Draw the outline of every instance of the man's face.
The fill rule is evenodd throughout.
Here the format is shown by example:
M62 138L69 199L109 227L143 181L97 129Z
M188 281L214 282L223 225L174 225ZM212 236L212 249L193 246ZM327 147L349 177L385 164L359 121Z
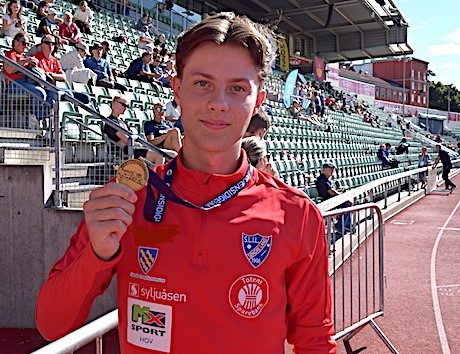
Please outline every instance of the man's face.
M324 168L323 172L326 177L329 178L333 175L334 171L334 168L329 167L325 167L327 168Z
M112 101L112 114L117 117L123 114L129 106L127 102L124 98L118 97Z
M150 55L146 55L142 57L142 60L144 64L149 64L151 62L152 58L152 56Z
M98 60L102 57L102 53L103 49L101 48L96 48L91 51L93 57Z
M173 81L176 101L181 108L183 126L187 133L184 142L184 148L193 149L196 153L223 152L233 149L239 149L241 140L252 117L265 98L266 94L264 90L259 90L260 83L257 70L249 54L243 47L228 45L218 45L214 43L205 43L193 51L186 61L181 80L177 77Z
M17 41L17 43L15 46L15 50L19 53L24 53L27 48L29 43L27 39L24 36L23 38L19 38Z
M154 120L158 122L162 122L164 119L164 115L165 111L164 110L164 106L161 104L156 104L154 107Z

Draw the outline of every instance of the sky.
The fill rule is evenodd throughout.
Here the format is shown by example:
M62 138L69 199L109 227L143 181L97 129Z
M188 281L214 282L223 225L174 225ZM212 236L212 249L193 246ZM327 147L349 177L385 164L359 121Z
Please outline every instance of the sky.
M460 0L393 0L395 4L409 25L408 34L408 43L412 48L414 52L413 57L419 59L429 62L428 68L437 75L430 78L431 81L440 82L447 85L452 84L460 90L460 23L459 19L460 11Z

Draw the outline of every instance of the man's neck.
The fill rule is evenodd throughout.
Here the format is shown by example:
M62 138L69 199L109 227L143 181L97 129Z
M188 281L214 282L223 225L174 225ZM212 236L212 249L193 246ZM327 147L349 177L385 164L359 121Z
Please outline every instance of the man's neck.
M206 173L225 175L233 174L238 169L239 165L240 150L238 149L221 152L199 152L192 149L188 149L185 142L182 152L183 154L183 164L189 169Z
M51 53L50 51L46 51L42 50L43 56L47 59L49 59L51 57Z

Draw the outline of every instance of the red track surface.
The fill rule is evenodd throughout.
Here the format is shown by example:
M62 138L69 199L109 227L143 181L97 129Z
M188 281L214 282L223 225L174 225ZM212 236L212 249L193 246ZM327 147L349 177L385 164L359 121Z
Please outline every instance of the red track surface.
M438 246L435 255L435 276L440 313L447 343L451 354L460 353L460 187L450 195L429 195L385 223L385 270L387 281L385 292L385 316L375 320L400 353L447 354L442 349L439 332L434 310L430 276L432 255L434 246ZM46 343L35 329L0 329L0 353L8 353L23 354L39 348ZM368 325L351 340L353 350L363 347L368 347L361 353L368 354L373 353L380 354L389 352L372 329ZM117 353L117 333L113 331L103 339L107 353ZM87 346L76 352L79 354L94 353L94 347ZM340 340L339 341L340 353L346 353ZM453 182L460 186L460 175ZM450 217L449 223L441 228Z

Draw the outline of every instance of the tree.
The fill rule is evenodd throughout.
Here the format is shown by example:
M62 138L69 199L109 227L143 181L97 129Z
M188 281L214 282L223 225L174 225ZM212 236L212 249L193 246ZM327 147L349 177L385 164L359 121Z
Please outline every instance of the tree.
M446 111L448 110L448 99L450 96L450 111L460 112L460 92L455 86L451 85L445 85L438 81L437 84L430 80L429 85L429 107L435 109Z

